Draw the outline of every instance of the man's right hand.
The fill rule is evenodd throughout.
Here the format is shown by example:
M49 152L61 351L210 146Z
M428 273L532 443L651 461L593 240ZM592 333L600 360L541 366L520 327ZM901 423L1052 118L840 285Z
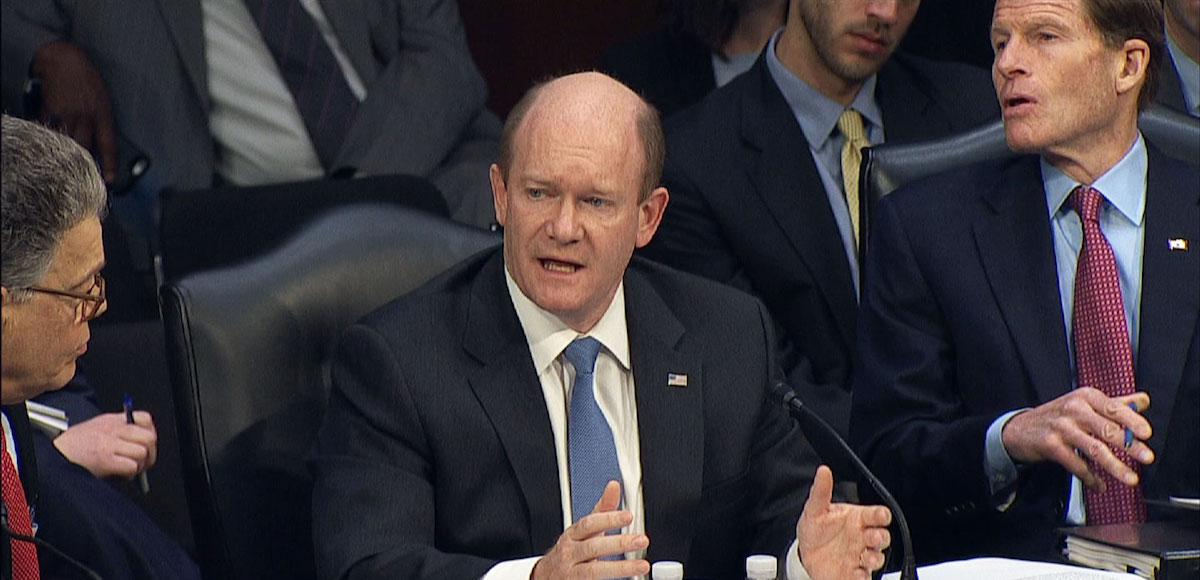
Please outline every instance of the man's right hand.
M153 466L157 458L157 433L151 414L145 411L134 411L134 424L127 424L126 414L120 412L101 414L70 427L53 440L54 445L67 460L83 467L98 478L117 477L129 479Z
M643 559L599 560L604 556L622 556L627 552L647 549L649 538L644 534L622 534L604 535L607 531L623 528L632 522L632 514L626 510L618 510L621 494L620 483L611 480L591 513L576 522L565 530L556 543L536 564L530 575L531 580L597 580L605 578L621 578L647 574L651 571L649 563Z
M42 82L42 99L40 120L54 127L60 127L72 138L93 153L98 158L105 183L112 183L116 177L117 155L110 100L102 78L82 49L68 41L54 41L41 46L35 54L31 69L33 76Z
M1095 388L1078 388L1053 400L1015 415L1005 424L1002 433L1003 446L1013 460L1028 463L1044 461L1055 461L1079 478L1086 487L1102 491L1105 485L1098 474L1092 472L1085 458L1090 458L1120 481L1133 486L1138 482L1137 474L1117 458L1110 447L1124 447L1124 429L1131 429L1135 438L1128 450L1130 456L1143 464L1151 464L1155 454L1143 441L1151 437L1151 424L1138 412L1150 407L1149 394L1141 392L1119 397L1108 397ZM1131 403L1136 404L1136 410L1130 408Z

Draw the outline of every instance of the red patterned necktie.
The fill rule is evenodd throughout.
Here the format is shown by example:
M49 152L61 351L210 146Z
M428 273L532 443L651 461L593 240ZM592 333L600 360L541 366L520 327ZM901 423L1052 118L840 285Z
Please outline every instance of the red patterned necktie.
M1079 185L1068 200L1082 221L1083 240L1076 268L1072 323L1078 386L1097 388L1109 397L1129 395L1136 391L1131 346L1123 306L1116 262L1113 250L1100 228L1098 218L1102 197L1096 189ZM1090 469L1104 480L1107 489L1103 493L1087 489L1084 498L1087 525L1145 522L1146 512L1141 484L1132 487L1122 483L1097 464L1089 460ZM1116 457L1140 474L1140 465L1121 447L1112 447Z
M0 475L3 498L8 516L7 525L13 532L32 537L32 528L28 506L18 473L7 451L6 437L0 432ZM36 580L40 577L36 551L32 543L25 541L10 539L12 559L12 580Z

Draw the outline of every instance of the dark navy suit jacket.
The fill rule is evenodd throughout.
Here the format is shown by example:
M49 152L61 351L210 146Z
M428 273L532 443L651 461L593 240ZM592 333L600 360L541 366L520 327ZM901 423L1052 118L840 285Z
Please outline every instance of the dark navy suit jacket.
M314 532L319 578L479 578L498 561L544 554L564 531L555 447L547 409L523 331L508 294L500 251L490 250L460 264L422 289L381 308L345 333L334 366L330 404L314 450ZM738 291L635 258L624 278L626 315L636 399L649 560L679 560L698 578L735 578L743 572L744 556L754 553L782 554L792 540L815 466L812 451L783 410L764 398L774 367L772 329L761 303ZM686 388L667 385L668 373L688 375Z
M849 414L851 371L857 304L851 273L834 215L804 134L770 74L762 56L750 71L709 95L704 101L672 118L666 125L667 151L664 181L672 196L657 234L642 254L682 270L727 283L760 297L782 329L786 348L781 362L805 401L845 434ZM887 142L910 142L941 137L980 125L998 116L997 101L986 72L966 65L935 62L899 54L893 56L878 74L876 98L881 107ZM812 378L808 377L804 359L811 363Z
M108 580L199 580L198 568L187 553L169 537L134 503L108 482L97 478L85 469L68 461L43 432L30 428L24 406L5 408L18 436L22 475L27 490L34 489L35 520L38 526L37 537L64 552ZM82 375L78 375L62 389L38 396L37 401L66 410L73 425L100 414L90 396L92 392ZM42 577L60 580L87 579L81 571L52 552L39 546L39 563Z
M1003 412L1035 406L1069 392L1072 379L1049 219L1038 157L1025 156L977 165L908 186L883 199L877 211L865 273L851 432L854 445L903 506L914 529L916 555L924 562L991 554L1031 558L1052 558L1057 526L1063 526L1070 474L1056 464L1044 463L1025 468L1017 485L1015 503L1004 512L995 510L984 468L984 431ZM1200 246L1200 173L1149 148L1139 340L1135 371L1138 389L1150 393L1151 407L1144 413L1154 429L1148 444L1158 457L1143 473L1146 497L1197 496L1200 487L1200 353ZM1169 249L1168 239L1189 239L1187 251Z

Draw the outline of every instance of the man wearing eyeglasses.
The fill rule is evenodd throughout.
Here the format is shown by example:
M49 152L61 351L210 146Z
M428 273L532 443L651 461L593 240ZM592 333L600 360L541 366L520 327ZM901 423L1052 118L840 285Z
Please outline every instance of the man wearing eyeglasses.
M106 189L88 152L69 138L38 125L4 116L2 122L2 197L0 203L0 345L0 400L3 404L0 473L3 490L0 517L0 580L79 577L80 568L35 547L33 539L53 545L108 579L143 578L198 578L193 562L119 491L66 459L70 452L35 443L26 406L27 399L61 388L76 375L76 359L88 349L89 322L106 310L105 284L100 272L105 263L100 221L106 211ZM153 463L153 446L136 437L116 443L117 451L139 471ZM83 445L96 449L96 432L85 430ZM96 464L100 457L89 457L79 463ZM145 425L129 425L130 430L145 430Z

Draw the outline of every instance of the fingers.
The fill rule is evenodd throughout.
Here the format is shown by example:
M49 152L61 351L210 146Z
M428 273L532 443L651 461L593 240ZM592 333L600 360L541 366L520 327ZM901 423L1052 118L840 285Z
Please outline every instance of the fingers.
M580 519L570 526L563 534L570 539L576 541L582 541L600 534L603 534L611 530L618 530L631 524L633 518L632 513L626 510L594 512Z
M889 509L883 506L862 506L863 513L862 520L864 527L885 528L891 524L892 515Z
M1152 427L1149 422L1141 413L1149 408L1150 401L1149 394L1142 392L1109 399L1105 406L1103 414L1123 427L1131 429L1135 437L1141 440L1148 440L1152 435ZM1135 408L1130 408L1131 404Z
M860 565L865 572L869 573L882 568L885 562L885 557L882 551L871 549L865 549L860 559Z
M1091 489L1103 489L1103 484L1093 469L1080 455L1091 460L1125 484L1136 484L1138 475L1117 457L1113 449L1126 448L1131 458L1144 464L1153 463L1155 454L1143 441L1152 435L1151 424L1138 411L1148 408L1150 400L1146 393L1141 392L1119 397L1109 397L1095 388L1081 387L1051 401L1016 415L1006 424L1002 433L1005 448L1014 459L1025 462L1054 461L1081 479ZM1126 429L1131 430L1131 437L1126 437Z
M573 559L578 562L584 562L608 556L618 556L627 553L646 549L649 544L649 538L644 534L617 534L609 535L599 534L577 544Z
M867 548L881 551L890 546L891 538L889 530L885 528L869 529L864 535Z
M621 492L621 484L615 480L612 480L607 483L601 496L597 503L593 508L592 513L615 510L620 506Z
M600 579L611 578L626 578L650 574L650 563L644 559L622 559L620 560L597 560L589 562L580 566L582 573L579 577Z
M821 464L817 470L803 511L813 517L817 517L829 510L832 499L833 479L832 473L829 467Z
M134 424L156 432L156 428L151 414L146 411L134 411Z

